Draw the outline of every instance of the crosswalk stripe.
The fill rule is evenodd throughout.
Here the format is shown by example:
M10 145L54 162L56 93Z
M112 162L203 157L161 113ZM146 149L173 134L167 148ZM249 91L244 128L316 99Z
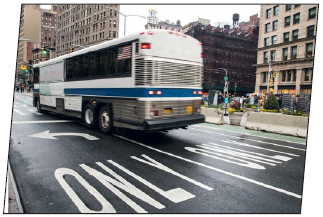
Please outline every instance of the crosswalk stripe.
M40 115L44 115L42 113L36 112L38 111L31 109L29 109L27 110L35 114Z
M15 112L21 115L26 115L26 114L17 109L14 109Z

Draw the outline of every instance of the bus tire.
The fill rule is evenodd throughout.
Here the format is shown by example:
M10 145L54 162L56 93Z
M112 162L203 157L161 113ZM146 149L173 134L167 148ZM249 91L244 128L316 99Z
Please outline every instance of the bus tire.
M100 109L99 116L98 121L99 119L99 125L102 131L105 133L109 134L113 133L114 130L112 118L112 111L111 106L107 105L105 105Z
M41 113L42 113L41 104L40 103L40 99L38 98L34 99L36 100L36 107L38 112Z
M96 111L93 106L94 105L88 104L86 104L84 108L83 117L84 122L87 128L91 129L95 129L97 125L97 118Z

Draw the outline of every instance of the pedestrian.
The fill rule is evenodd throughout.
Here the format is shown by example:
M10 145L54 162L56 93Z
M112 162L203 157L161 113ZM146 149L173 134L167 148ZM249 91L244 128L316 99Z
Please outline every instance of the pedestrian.
M244 106L244 102L245 100L243 95L240 99L239 97L239 101L241 105L241 108L245 107Z

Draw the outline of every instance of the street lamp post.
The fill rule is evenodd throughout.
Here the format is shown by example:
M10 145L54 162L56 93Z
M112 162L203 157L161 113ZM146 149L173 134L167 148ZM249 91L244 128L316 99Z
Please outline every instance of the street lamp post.
M270 60L269 63L269 69L267 79L267 95L269 92L269 82L271 74L271 66L272 60Z
M236 95L237 84L243 81L241 80L237 82L235 82L235 89L234 94Z
M145 19L146 19L146 17L139 15L126 15L117 10L115 10L115 9L104 6L105 9L112 9L120 14L124 16L124 37L126 33L126 18L130 16L134 16L141 17Z
M218 68L218 69L223 70L225 70L226 74L225 79L224 77L225 83L224 88L225 104L225 114L223 115L227 116L228 100L228 78L227 71L228 73L227 69L222 68Z

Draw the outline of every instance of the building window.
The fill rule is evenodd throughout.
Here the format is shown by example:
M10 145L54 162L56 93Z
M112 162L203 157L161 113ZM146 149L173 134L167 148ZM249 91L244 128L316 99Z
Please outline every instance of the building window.
M287 4L286 7L286 11L287 11L291 10L292 6L293 5Z
M267 24L266 25L265 32L270 32L270 23L269 23Z
M283 48L283 60L287 60L288 58L288 48Z
M277 35L273 36L272 37L272 45L278 44L277 43Z
M280 81L285 82L286 80L286 71L282 71L281 76L282 80Z
M278 15L279 13L279 6L275 6L274 9L274 16Z
M278 20L277 20L273 22L273 30L277 30L278 28Z
M264 53L264 63L268 63L268 51L267 51L265 52Z
M296 81L297 71L296 70L292 70L293 72L293 81Z
M307 37L315 36L314 35L314 30L315 26L313 25L308 27L307 28Z
M264 46L269 46L269 37L267 38L265 38L264 41Z
M285 27L290 26L290 18L292 17L289 16L287 17L285 17Z
M309 14L308 19L312 19L316 17L316 7L309 9Z
M267 79L267 72L262 72L263 83L266 83Z
M293 19L293 24L298 24L300 21L300 13L296 13L298 14L294 14Z
M310 69L309 68L305 68L304 71L304 81L310 81Z
M300 7L302 5L298 4L295 4L295 8Z
M291 33L293 33L293 40L297 40L298 38L298 32L300 31L297 30L295 30Z
M116 27L116 23L117 23L114 19L113 23L113 27Z
M306 57L312 57L313 53L313 43L310 43L306 44Z
M287 82L291 82L292 80L291 79L292 77L291 70L288 70L287 73Z
M297 46L294 46L290 49L292 49L291 55L291 59L296 59L297 57Z
M113 38L116 38L116 33L117 32L113 31Z
M276 50L272 50L274 51L271 51L271 61L275 61L275 58Z
M287 33L284 33L284 42L288 42L289 41L289 37L290 33L289 32L285 32Z
M266 18L271 18L271 8L267 10L266 11Z

